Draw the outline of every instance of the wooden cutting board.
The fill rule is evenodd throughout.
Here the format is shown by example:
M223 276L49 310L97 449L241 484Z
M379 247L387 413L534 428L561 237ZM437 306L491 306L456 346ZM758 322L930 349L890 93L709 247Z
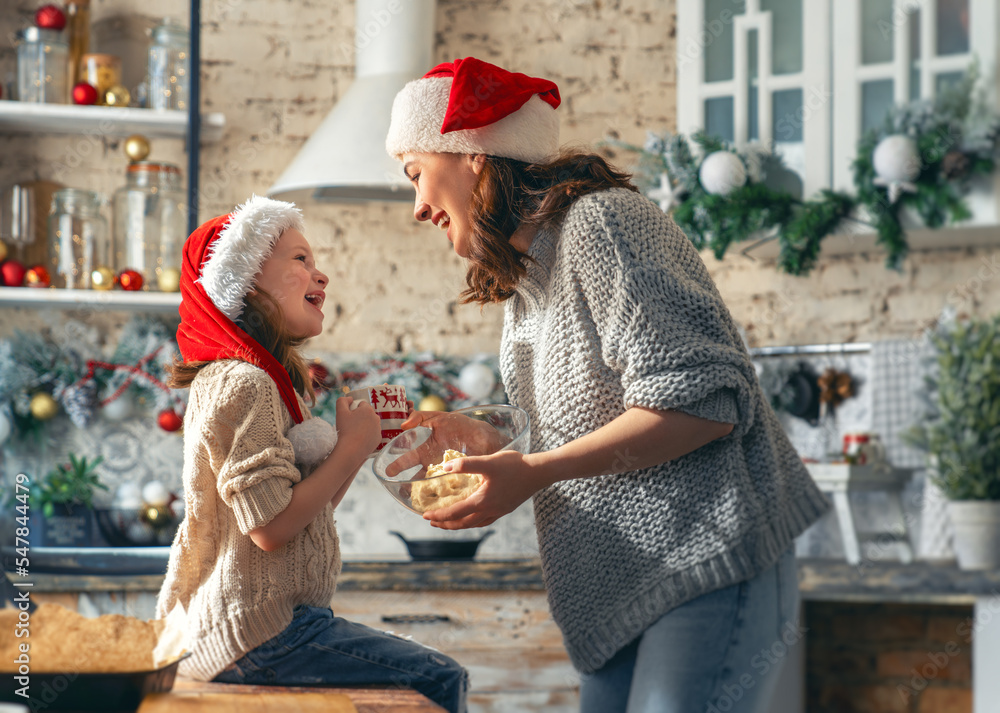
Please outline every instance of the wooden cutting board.
M319 692L284 693L280 692L241 693L172 692L146 695L137 713L314 713L357 713L357 709L346 694Z

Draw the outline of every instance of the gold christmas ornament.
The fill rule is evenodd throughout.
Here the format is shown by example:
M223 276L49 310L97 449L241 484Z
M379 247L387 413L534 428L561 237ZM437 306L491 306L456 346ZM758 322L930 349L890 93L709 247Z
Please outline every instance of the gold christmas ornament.
M422 399L419 403L418 410L423 411L447 411L448 409L446 402L441 397L434 394L430 394Z
M114 286L115 282L115 274L109 267L98 267L91 272L91 284L93 289L101 291L111 290Z
M6 245L0 241L0 262L7 258L8 251Z
M151 150L150 144L147 138L138 134L129 136L125 141L124 148L125 153L131 161L142 161L148 156Z
M154 528L160 528L165 526L171 522L173 516L168 506L156 506L146 504L143 508L140 514L140 519Z
M35 418L41 421L46 421L54 417L58 412L58 404L52 396L43 392L35 394L31 399L29 407L32 414Z
M163 292L178 292L181 273L177 268L165 268L157 275L157 282L159 289Z
M121 107L125 107L129 106L131 99L130 92L124 87L120 85L116 85L107 90L104 97L104 103L108 106Z

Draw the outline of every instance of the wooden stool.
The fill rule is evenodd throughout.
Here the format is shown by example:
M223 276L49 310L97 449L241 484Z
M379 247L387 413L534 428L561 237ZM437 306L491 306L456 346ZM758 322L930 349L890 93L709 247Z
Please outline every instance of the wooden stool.
M828 464L808 463L807 468L820 490L832 496L840 528L847 562L855 565L861 562L860 543L872 541L898 543L900 550L900 561L907 564L913 561L913 553L906 519L901 502L901 492L912 475L912 470L895 468L886 464L864 465L855 465L836 463ZM859 531L856 526L849 493L862 491L875 492L884 492L888 495L889 515L900 522L901 531L883 530Z

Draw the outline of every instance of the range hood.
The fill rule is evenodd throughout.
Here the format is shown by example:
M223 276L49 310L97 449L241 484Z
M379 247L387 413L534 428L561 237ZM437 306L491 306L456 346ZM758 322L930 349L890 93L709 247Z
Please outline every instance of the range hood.
M436 0L356 0L355 44L356 80L304 145L294 159L267 193L271 196L302 203L311 200L333 202L384 201L412 202L414 194L397 161L388 156L385 150L385 139L389 128L391 107L396 94L409 81L421 76L431 68Z

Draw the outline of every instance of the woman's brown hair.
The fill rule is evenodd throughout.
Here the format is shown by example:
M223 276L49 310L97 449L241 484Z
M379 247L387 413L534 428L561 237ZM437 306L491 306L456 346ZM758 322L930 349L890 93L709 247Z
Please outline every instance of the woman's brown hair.
M462 303L476 302L482 305L502 302L512 295L517 284L526 272L525 262L530 259L512 246L509 240L521 225L538 228L557 224L564 216L574 201L587 194L616 187L638 190L630 181L630 175L615 169L600 155L573 151L564 153L550 163L530 164L512 159L487 156L473 193L470 214L472 229L468 260L469 266L466 276L467 288L461 293Z
M284 326L279 305L273 297L259 287L254 292L247 295L243 312L236 324L268 351L287 370L296 391L307 396L311 402L315 403L315 394L307 365L298 348L306 340L292 337ZM171 388L188 388L199 371L211 362L184 362L178 359L169 368L170 375L169 384Z

